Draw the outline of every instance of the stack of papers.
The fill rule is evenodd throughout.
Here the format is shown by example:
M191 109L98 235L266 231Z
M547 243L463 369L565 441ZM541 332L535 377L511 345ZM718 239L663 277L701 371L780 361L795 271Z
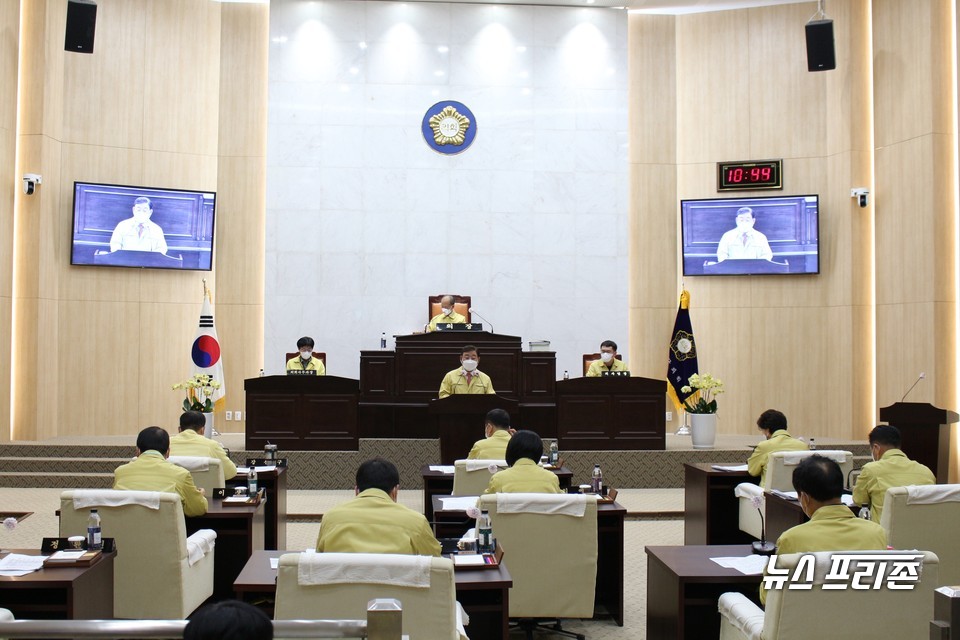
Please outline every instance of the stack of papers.
M11 553L0 560L0 575L4 576L17 577L39 570L43 567L45 557Z
M478 499L478 496L459 496L455 497L444 497L440 499L442 503L444 511L465 511L472 507L476 507Z
M263 472L267 472L276 470L276 465L270 465L266 466L258 466L254 467L258 474ZM237 476L247 476L250 467L244 467L238 466L237 471Z
M430 465L429 468L430 471L439 472L446 474L451 474L455 473L455 466L439 465Z
M75 562L81 559L87 552L83 550L62 550L54 553L47 558L47 562L68 562L66 563Z
M746 472L748 468L747 464L735 465L715 465L711 465L714 470L729 472Z
M758 575L762 574L769 560L768 556L751 554L743 557L723 557L709 558L714 562L723 567L734 569L745 575Z

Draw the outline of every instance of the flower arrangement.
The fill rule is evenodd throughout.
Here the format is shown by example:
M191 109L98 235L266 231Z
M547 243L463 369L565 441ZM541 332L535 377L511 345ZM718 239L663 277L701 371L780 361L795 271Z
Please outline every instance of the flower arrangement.
M681 393L690 393L694 390L700 391L696 395L696 403L690 404L691 398L684 402L684 407L688 413L697 414L715 414L717 410L717 401L714 396L722 394L724 390L722 381L709 374L700 375L695 373L688 380L688 385L681 387Z
M197 411L207 413L213 412L214 408L211 398L214 391L220 388L221 384L208 374L197 374L182 382L177 383L172 386L172 390L184 390L186 395L183 404L183 411Z

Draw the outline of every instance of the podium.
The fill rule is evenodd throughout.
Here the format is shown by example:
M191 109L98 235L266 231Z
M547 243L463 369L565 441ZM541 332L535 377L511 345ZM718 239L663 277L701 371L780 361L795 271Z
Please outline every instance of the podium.
M929 467L937 478L937 483L947 483L949 478L950 424L958 422L958 414L952 411L938 408L928 403L917 403L899 402L880 409L879 414L880 420L901 430L902 448L908 457Z
M268 442L279 446L280 450L301 450L358 451L358 414L359 380L333 376L298 376L277 375L244 380L247 417L245 447L248 451L261 450Z
M483 437L484 418L487 412L495 408L505 409L511 416L516 415L518 402L492 394L473 395L467 394L459 394L431 401L428 408L428 412L436 426L439 434L441 465L453 465L455 460L466 458L474 442Z
M704 264L702 274L707 275L737 275L768 274L789 273L790 267L788 263L784 263L760 259L730 259L720 262L709 262Z
M665 450L665 403L666 381L636 377L613 377L586 377L556 382L557 398L557 427L560 449L567 450Z

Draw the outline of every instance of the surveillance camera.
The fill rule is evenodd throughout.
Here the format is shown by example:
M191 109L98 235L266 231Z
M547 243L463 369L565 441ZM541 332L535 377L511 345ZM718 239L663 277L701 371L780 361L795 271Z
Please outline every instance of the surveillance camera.
M35 192L37 185L42 184L42 176L38 174L28 173L23 175L23 193L29 196Z
M865 188L855 188L851 189L851 197L856 198L858 203L859 207L864 208L868 207L869 201L869 189Z

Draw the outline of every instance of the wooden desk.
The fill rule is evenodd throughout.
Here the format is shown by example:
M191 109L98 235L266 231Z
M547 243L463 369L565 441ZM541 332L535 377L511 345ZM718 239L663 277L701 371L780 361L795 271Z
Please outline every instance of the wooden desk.
M455 570L455 581L457 599L470 617L470 623L467 627L467 633L473 638L508 640L509 590L513 582L506 568L502 566L495 569ZM276 570L270 568L270 559L295 551L271 551L255 551L234 582L235 598L257 605L273 618L273 607L276 591Z
M665 405L666 381L638 377L582 377L556 382L557 430L561 450L665 450Z
M232 598L233 584L253 552L264 549L264 521L265 505L263 501L258 506L223 506L221 500L208 499L208 513L202 516L184 518L188 536L201 529L213 529L217 534L214 556L214 601Z
M675 640L680 639L701 640L719 637L720 621L717 605L720 594L732 591L742 592L758 604L761 575L745 575L734 569L725 568L711 561L710 557L745 556L751 553L750 545L715 545L711 546L688 545L684 546L647 546L647 640Z
M258 485L264 489L267 500L264 510L264 550L286 548L287 502L287 467L276 467L274 470L258 472ZM246 475L239 475L227 482L227 495L232 494L232 488L236 486L247 486Z
M621 504L615 503L598 503L597 521L598 531L598 547L596 595L596 604L603 606L619 625L623 627L624 613L623 577L624 529L626 510ZM459 537L475 523L463 510L444 510L440 495L433 496L434 526L435 535L439 538L448 537ZM509 568L509 556L505 556L505 563Z
M743 482L758 483L759 479L751 476L745 471L739 472L718 471L713 468L713 464L731 465L743 463L685 463L685 527L684 544L693 545L747 544L753 541L753 537L739 529L739 508L738 501L734 494L734 487Z
M113 619L114 583L113 574L116 551L102 554L100 560L87 567L65 567L47 568L19 577L0 576L0 607L7 608L19 619ZM40 555L39 549L26 550L18 549L12 552L28 555Z
M423 485L423 511L428 521L433 522L433 496L438 495L448 496L452 494L454 474L430 470L430 465L424 465L421 470ZM558 477L561 489L565 490L571 486L573 472L565 466L561 468L552 470Z

